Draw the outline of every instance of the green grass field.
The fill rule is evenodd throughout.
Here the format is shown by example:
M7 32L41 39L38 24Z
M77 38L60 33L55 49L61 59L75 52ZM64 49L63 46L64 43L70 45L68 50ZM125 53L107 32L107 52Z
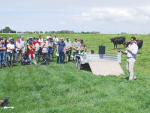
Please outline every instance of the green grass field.
M14 106L14 109L1 109L0 112L4 113L8 112L21 113L42 113L40 112L49 113L57 112L72 113L111 113L109 112L118 113L146 113L150 112L150 78L149 74L150 64L150 45L149 43L150 39L150 35L124 35L126 37L126 41L129 41L131 36L134 36L138 39L143 39L143 54L137 54L137 59L134 70L138 80L133 81L129 81L126 79L129 75L126 70L126 56L122 54L122 63L120 64L126 75L114 76L107 76L105 77L100 75L98 76L94 75L91 71L85 69L83 70L79 70L76 68L74 63L70 62L64 64L58 65L56 63L56 56L53 60L49 65L41 65L21 66L21 64L14 66L11 68L4 68L0 69L0 100L8 96L10 97L9 102L9 106ZM88 51L89 53L92 48L98 55L98 46L102 44L102 45L106 46L106 54L112 54L117 55L118 50L113 48L113 43L111 43L110 38L123 35L93 34L57 34L58 39L62 37L66 38L68 36L73 43L75 37L82 38L87 45ZM37 37L39 36L35 34L31 35L27 34L23 34L25 40L28 36ZM8 35L2 35L5 37L11 37L15 38L19 35ZM123 45L118 45L118 48L120 48L124 51ZM47 34L42 34L42 38L46 38Z

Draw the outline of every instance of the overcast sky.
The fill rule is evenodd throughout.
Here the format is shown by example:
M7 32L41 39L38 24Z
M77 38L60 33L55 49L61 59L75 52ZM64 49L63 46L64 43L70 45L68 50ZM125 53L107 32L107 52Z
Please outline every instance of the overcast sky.
M0 30L7 26L11 28L12 30L21 31L53 31L68 30L72 30L76 32L87 31L98 31L101 33L113 33L111 34L124 32L132 34L133 33L142 34L146 34L150 33L150 0L0 0Z

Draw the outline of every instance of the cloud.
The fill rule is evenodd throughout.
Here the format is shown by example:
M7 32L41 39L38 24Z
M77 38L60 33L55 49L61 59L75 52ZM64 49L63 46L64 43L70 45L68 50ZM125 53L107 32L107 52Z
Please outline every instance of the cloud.
M59 21L59 24L65 25L66 23L62 21Z
M92 22L96 21L102 23L110 22L111 23L121 23L138 24L150 24L150 7L136 7L132 9L127 9L111 8L93 8L89 11L91 12L86 13L76 14L71 17L71 19L75 21L76 22Z

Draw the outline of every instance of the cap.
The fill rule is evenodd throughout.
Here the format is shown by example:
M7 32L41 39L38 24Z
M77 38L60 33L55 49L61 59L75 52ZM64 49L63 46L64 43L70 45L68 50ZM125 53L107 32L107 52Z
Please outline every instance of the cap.
M66 37L66 39L69 39L69 37Z
M28 37L31 38L33 37Z
M94 53L94 50L91 50L91 53Z
M75 39L76 40L77 40L76 36Z
M56 36L55 34L54 36Z
M10 43L11 42L14 40L10 39Z
M83 39L79 39L82 41L83 41Z
M36 38L36 40L39 40L39 38Z

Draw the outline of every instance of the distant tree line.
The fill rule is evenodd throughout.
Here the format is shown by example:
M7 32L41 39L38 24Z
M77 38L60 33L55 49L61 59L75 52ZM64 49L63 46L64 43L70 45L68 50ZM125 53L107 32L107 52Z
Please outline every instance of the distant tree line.
M34 34L100 34L100 32L93 31L91 32L83 32L85 31L80 32L76 32L67 30L55 31L44 31L46 32L40 31L33 31L35 32L27 31L24 32L20 31L16 31L12 30L8 27L3 28L5 29L1 29L0 33L21 33Z

